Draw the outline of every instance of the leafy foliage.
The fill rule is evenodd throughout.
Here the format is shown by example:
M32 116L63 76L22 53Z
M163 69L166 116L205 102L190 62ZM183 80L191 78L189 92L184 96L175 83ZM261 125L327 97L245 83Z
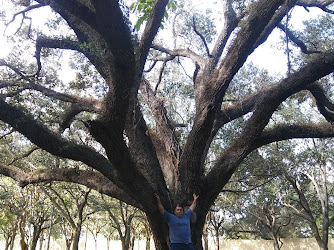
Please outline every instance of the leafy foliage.
M138 13L138 19L135 25L135 30L140 30L140 28L145 21L147 21L152 12L155 2L154 0L138 0L138 1L131 4L130 6L130 10L134 12ZM167 20L169 16L168 12L171 11L175 11L177 7L177 1L173 0L170 0L167 5L167 8L164 15L164 18L161 24L161 28L163 28L163 23Z

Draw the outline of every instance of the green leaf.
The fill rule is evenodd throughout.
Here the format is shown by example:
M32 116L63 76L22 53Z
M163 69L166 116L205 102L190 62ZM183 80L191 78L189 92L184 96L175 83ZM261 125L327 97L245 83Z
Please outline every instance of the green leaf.
M141 17L140 17L137 22L135 26L135 29L138 30L140 29L140 27L145 20L145 18L146 20L145 15Z

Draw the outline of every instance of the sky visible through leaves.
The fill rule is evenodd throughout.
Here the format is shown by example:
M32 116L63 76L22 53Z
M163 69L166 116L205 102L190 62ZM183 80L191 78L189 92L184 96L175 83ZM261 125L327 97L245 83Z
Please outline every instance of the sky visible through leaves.
M252 61L257 66L263 69L267 69L271 73L275 75L279 74L284 75L287 70L287 59L285 55L276 48L277 41L283 33L276 28L269 37L267 41L253 52L253 54L249 57L248 62ZM8 35L14 34L17 30L22 19L22 16L17 16L15 20L6 27L5 24L9 22L8 18L11 15L7 15L6 21L0 23L0 59L4 59L10 52L13 48L7 38ZM289 23L293 23L295 28L302 29L303 25L303 21L307 18L313 18L318 15L322 11L315 8L310 8L308 13L303 7L296 7L292 10L293 12ZM210 8L210 5L214 5L213 14L217 23L218 30L219 32L219 14L221 10L220 3L214 0L203 0L197 1L193 7L194 9L205 8ZM50 14L46 7L40 9L34 10L26 14L28 16L33 17L32 27L35 28L41 24L47 17ZM65 81L70 81L75 77L75 73L71 72L70 67L65 67L62 75ZM3 14L3 10L12 11L9 7L8 0L0 0L1 6L0 19L4 19ZM134 0L125 0L126 3L130 5ZM135 22L135 17L130 16L132 22ZM68 55L64 52L64 60ZM35 15L37 11L39 15Z

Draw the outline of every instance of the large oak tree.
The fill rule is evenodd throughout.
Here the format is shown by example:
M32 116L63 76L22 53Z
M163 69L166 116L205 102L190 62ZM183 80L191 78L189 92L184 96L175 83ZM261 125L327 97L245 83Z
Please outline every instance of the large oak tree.
M16 17L37 8L45 9L47 5L64 20L76 36L64 37L60 28L58 38L39 35L35 40L37 65L34 72L3 60L0 65L7 69L7 76L1 77L0 120L23 135L39 148L55 156L84 163L89 168L44 168L32 171L25 171L1 161L0 173L13 178L22 186L45 181L65 181L79 183L139 208L146 214L153 233L157 249L167 249L168 241L166 226L161 227L162 219L158 211L154 193L158 193L166 209L170 211L172 202L181 197L186 202L196 191L200 196L192 229L193 240L197 249L201 249L201 237L206 215L216 198L243 160L254 150L272 142L296 138L322 138L334 136L334 105L327 97L325 90L318 81L334 72L334 51L330 49L312 50L292 32L284 19L294 6L316 7L333 15L332 0L268 0L242 1L222 0L223 11L221 15L223 26L210 47L193 21L193 31L201 40L206 53L200 53L190 47L165 47L155 39L163 21L168 0L156 0L149 11L142 32L134 33L126 16L124 4L114 0L38 0L34 1L21 1L22 9ZM255 49L263 44L276 27L285 32L287 38L305 53L303 66L296 69L280 80L239 99L227 100L226 96L231 86L232 80ZM42 59L44 48L73 50L83 54L95 68L103 79L107 89L103 98L88 98L54 89L45 82ZM167 68L169 60L179 60L180 57L189 58L194 63L193 86L194 112L191 122L185 125L191 129L178 131L165 104L164 100L154 88L150 76L143 71L152 60L161 60ZM312 95L320 113L325 119L312 123L306 120L302 123L284 122L271 126L269 122L277 109L287 99L292 97L297 93ZM220 154L209 169L205 167L211 145L216 135L225 129L230 123L239 118L243 119L235 137L221 147ZM58 117L57 121L52 121L45 116L37 116L29 107L28 93L37 93L44 98L48 98L53 105L60 105L55 111ZM65 132L83 111L97 115L82 121L86 127L86 132L103 150L79 140L70 139ZM151 122L146 114L147 108L154 119L154 130ZM7 135L4 128L2 135ZM81 91L86 90L83 84Z

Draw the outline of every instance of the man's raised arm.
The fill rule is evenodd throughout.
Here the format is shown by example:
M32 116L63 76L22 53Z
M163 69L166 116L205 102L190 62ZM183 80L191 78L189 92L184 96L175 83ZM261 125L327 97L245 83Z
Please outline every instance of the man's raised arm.
M164 208L162 204L159 196L157 195L159 194L155 194L155 196L157 200L158 205L158 209L161 215L162 214L163 216L164 212Z
M196 206L197 200L199 197L199 195L196 195L194 192L193 197L193 201L189 208L190 208L193 212Z

